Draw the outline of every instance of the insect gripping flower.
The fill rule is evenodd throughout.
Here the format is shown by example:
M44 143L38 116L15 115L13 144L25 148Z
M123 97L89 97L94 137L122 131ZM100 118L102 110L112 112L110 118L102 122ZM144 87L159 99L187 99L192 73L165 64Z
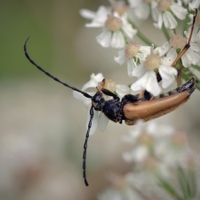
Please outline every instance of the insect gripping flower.
M163 32L167 39L162 46L155 45L146 37L140 31L135 29L135 24L131 21L128 12L130 6L123 1L110 0L111 7L100 6L96 13L85 9L80 10L81 15L86 18L92 21L86 24L86 27L102 28L102 33L96 37L97 42L103 47L110 47L120 49L119 54L113 59L120 65L127 63L127 72L130 77L136 77L137 80L128 85L116 85L115 82L109 79L105 79L101 73L97 74L92 74L89 81L83 86L81 90L62 81L52 75L33 61L27 51L27 43L28 39L25 41L24 48L25 55L29 62L46 75L55 81L74 91L74 97L82 101L85 105L90 107L87 122L87 129L83 149L83 159L82 163L83 177L86 186L88 186L86 171L86 162L88 141L90 134L93 134L97 127L102 131L104 131L109 120L121 124L124 122L128 125L135 125L138 119L142 119L148 121L166 114L174 110L187 101L197 86L200 90L200 81L190 69L191 65L200 72L200 44L199 39L200 35L197 9L191 11L183 7L181 1L165 0L153 1L155 0L146 0L142 2L138 0L138 9L143 10L142 12L147 11L143 18L144 21L150 13L156 23L158 30ZM142 162L148 157L150 166L155 160L148 156L148 152L154 141L154 135L142 134L140 138L142 145L134 150L134 160ZM191 27L186 27L186 21L184 28L185 37L181 34L177 34L175 29L177 25L176 19L185 20L187 12L189 12L192 19ZM176 89L160 94L163 88L167 88L176 78L177 84ZM189 7L192 8L200 4L194 0L189 2ZM146 45L133 41L136 34ZM133 1L129 0L132 4L132 8L136 9L137 5L133 5ZM181 84L181 76L187 81ZM85 92L89 89L95 89L95 92ZM171 29L171 39L167 29ZM139 94L132 94L137 91ZM146 5L150 6L149 10Z
M161 88L158 84L157 78L155 73L154 70L158 70L162 78L162 88L167 88L175 79L176 74L177 76L177 71L176 69L171 67L171 65L173 61L176 57L171 54L169 51L165 58L161 58L158 54L154 53L156 51L154 51L146 57L145 61L144 61L139 65L136 68L133 72L135 75L139 77L139 78L136 82L131 85L131 90L136 91L146 90L153 94L155 96L156 96L161 92Z
M109 120L108 119L103 113L98 111L94 111L93 126L91 127L90 134L91 136L96 130L98 126L99 130L103 131L105 130ZM104 78L102 74L100 73L96 74L92 74L90 77L90 80L85 84L84 85L83 84L82 91L84 91L90 88L94 88L94 89L98 86L99 82L101 82ZM75 98L83 102L88 108L88 113L87 117L86 130L87 128L90 117L89 109L91 105L91 100L85 97L79 93L74 91L73 94ZM94 92L93 92L88 93L92 96L96 93Z

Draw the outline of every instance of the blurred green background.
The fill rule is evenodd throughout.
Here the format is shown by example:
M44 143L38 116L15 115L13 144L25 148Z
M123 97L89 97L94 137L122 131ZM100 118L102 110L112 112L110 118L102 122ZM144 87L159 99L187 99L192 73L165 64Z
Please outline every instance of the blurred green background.
M33 1L29 0L0 0L0 22L1 26L0 37L0 112L0 200L16 199L59 200L94 199L108 183L106 178L109 173L124 173L131 167L122 160L122 152L128 148L121 140L122 135L128 133L129 127L122 125L110 123L107 129L104 133L97 132L94 136L90 136L87 161L87 170L90 187L86 189L82 179L82 149L85 136L87 111L81 102L74 99L71 90L67 89L51 80L32 66L24 56L23 45L25 40L29 35L28 51L32 59L52 74L64 81L78 88L88 81L91 73L101 72L118 83L131 83L126 74L126 68L120 67L112 60L116 52L102 48L96 44L95 37L101 30L87 29L83 25L87 22L79 16L79 11L82 7L96 11L99 5L108 5L107 0L79 0L37 0ZM190 133L192 143L198 151L199 111L196 107L200 95L196 91L191 100L183 107L169 115L162 117L159 121L171 124Z

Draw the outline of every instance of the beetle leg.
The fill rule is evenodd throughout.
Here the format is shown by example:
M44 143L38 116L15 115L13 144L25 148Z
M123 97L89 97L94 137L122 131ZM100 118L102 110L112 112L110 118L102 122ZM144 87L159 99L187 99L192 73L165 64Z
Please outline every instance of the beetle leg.
M153 96L147 91L146 90L142 90L139 94L138 97L138 101L139 99L152 100Z
M145 90L143 90L139 93L138 98L140 99L144 97Z
M110 96L119 101L120 99L117 95L110 91L104 88L103 87L101 91L104 92L102 93L108 96Z
M176 79L177 85L178 88L181 84L181 76L183 67L182 65L180 69L178 69L178 74Z
M130 94L128 94L124 96L121 101L122 109L124 105L131 102L137 102L138 101L138 97L134 95Z

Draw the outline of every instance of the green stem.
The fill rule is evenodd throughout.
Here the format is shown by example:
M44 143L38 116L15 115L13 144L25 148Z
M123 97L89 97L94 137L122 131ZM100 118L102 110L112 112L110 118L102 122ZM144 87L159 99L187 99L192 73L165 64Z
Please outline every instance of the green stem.
M170 36L168 32L168 31L164 25L162 26L162 30L168 42L170 40Z
M153 42L146 37L132 22L129 22L132 24L133 28L137 29L137 37L141 40L146 44L150 46L152 46Z
M186 17L183 23L183 34L185 30L186 32L188 28L188 26L189 18L187 14Z

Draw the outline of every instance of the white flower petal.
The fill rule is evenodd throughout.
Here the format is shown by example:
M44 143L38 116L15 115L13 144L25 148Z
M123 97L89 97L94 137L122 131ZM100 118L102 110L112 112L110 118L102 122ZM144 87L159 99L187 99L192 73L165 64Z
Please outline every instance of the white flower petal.
M84 91L89 88L96 88L96 86L97 86L99 82L101 82L104 78L102 74L103 73L98 73L97 75L93 74L90 76L90 79L87 83L83 85L82 90Z
M103 74L101 73L96 74L96 76L93 72L90 77L90 79L98 83L102 81L104 78Z
M158 94L162 91L161 90L158 84L156 76L154 71L150 71L152 72L148 72L148 79L147 79L148 81L146 83L146 90L148 91L155 96L160 95Z
M150 55L152 47L150 46L140 46L140 48L138 54L136 55L137 59L138 57L140 61L144 61L148 55Z
M100 112L99 114L98 123L98 127L101 132L105 131L106 128L109 121L109 119L103 114L105 113Z
M115 59L114 60L121 65L125 62L126 58L125 54L125 50L123 50L125 49L121 50L118 52L118 56L113 58Z
M163 47L158 47L153 51L158 52L159 56L161 57L165 55L169 50L171 48L171 44L170 46L169 42L165 42L162 46Z
M170 66L166 65L160 65L159 68L159 72L162 78L162 86L163 88L167 88L168 86L172 84L175 79L175 77L177 74L178 73L176 69Z
M136 15L138 19L144 20L148 19L148 18L150 14L149 4L142 2L141 3L141 4L137 6L137 8L133 11L135 11L135 15Z
M200 43L195 43L191 42L190 45L190 49L196 52L200 52Z
M105 48L109 47L111 42L112 34L109 30L105 29L104 29L102 33L96 37L97 42L102 46Z
M86 18L88 19L92 19L92 21L91 22L86 24L86 27L103 27L105 22L107 18L108 13L109 15L109 10L105 7L104 6L100 6L96 13L92 11L85 9L80 10L80 12L81 16Z
M141 162L145 160L144 159L148 156L148 150L146 146L141 145L139 146L134 150L133 150L132 154L133 158L133 160L137 162Z
M172 14L168 11L165 11L163 14L163 19L165 27L171 29L175 29L176 28L178 24L176 20Z
M96 13L96 16L95 16L90 24L86 24L86 27L103 27L105 22L107 18L107 16L110 12L106 7L102 6L100 6Z
M82 95L82 94L75 91L73 91L73 94L74 98L75 98L83 102L86 107L92 106L91 105L91 99L89 99ZM95 94L93 93L87 93L90 94L92 96Z
M185 19L187 13L187 9L186 9L183 7L177 4L172 4L170 7L170 8L174 14L178 19L183 20Z
M139 77L138 78L144 75L146 71L143 65L144 64L141 64L137 66L132 69L131 76L135 77Z
M111 47L114 48L121 49L119 48L124 48L125 46L125 42L123 34L122 35L121 31L116 31L115 33L114 31L111 41Z
M98 28L103 26L103 25L96 22L91 22L93 23L87 23L86 22L85 27L90 28Z
M90 10L86 9L80 9L79 13L80 13L81 16L87 19L93 19L96 15L96 13Z
M160 12L157 8L157 2L153 1L151 3L151 10L152 12L151 13L153 21L157 22L158 21L158 17L160 13Z
M189 48L186 52L181 58L182 62L183 62L183 66L186 67L190 67L191 63L192 64L196 65L200 60L200 55L199 55L195 52L193 51Z
M190 62L188 58L187 57L186 52L181 58L181 59L183 66L187 68L190 67Z
M174 48L171 48L168 52L166 56L161 60L161 63L165 65L171 65L173 63L177 56L177 52L176 51Z
M136 29L133 29L131 24L128 23L124 24L123 22L122 29L124 33L129 39L134 39L132 38L136 35L137 31Z
M126 94L130 94L131 90L130 87L129 87L126 85L118 85L120 84L116 85L116 91L117 95L121 98L125 96Z
M132 73L133 71L137 66L134 60L135 59L128 59L127 62L127 71L129 76L132 77L133 76Z
M158 18L156 19L157 21L157 23L154 23L154 26L157 28L162 29L163 19L161 11L158 15Z
M191 2L189 2L189 7L191 10L198 9L200 6L200 1L198 0L194 0Z
M137 91L146 90L151 93L155 96L159 95L159 94L161 90L158 84L155 73L154 71L148 71L143 75L145 76L143 76L130 86L133 91Z
M130 5L130 7L134 8L141 4L141 0L128 0L128 1Z
M96 18L97 18L99 22L104 23L107 18L107 16L110 12L110 11L107 7L103 6L100 6L97 11L96 14Z

